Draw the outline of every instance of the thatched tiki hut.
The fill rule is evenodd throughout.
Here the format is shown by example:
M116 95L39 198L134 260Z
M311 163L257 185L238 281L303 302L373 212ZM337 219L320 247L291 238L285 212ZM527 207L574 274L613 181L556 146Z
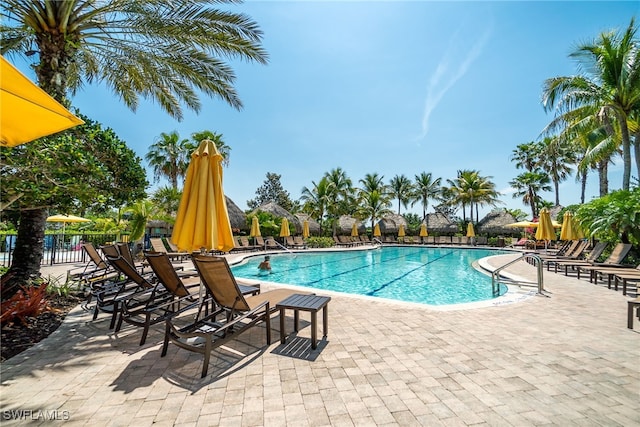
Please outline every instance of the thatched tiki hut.
M308 221L309 231L310 235L320 236L321 232L321 225L309 215L304 213L298 213L294 214L298 220L300 224L304 224L305 219Z
M238 229L244 231L249 231L249 227L247 223L246 215L229 197L225 196L229 218L230 224L233 229Z
M426 221L427 229L429 233L432 233L452 235L458 232L458 228L457 224L453 223L447 216L440 212L433 213L427 214Z
M344 235L350 235L352 230L353 224L357 222L358 224L357 228L360 235L366 232L366 227L362 221L360 221L353 217L348 215L341 215L336 221L336 225L335 229L337 234Z
M252 215L257 213L258 211L267 212L277 217L282 218L287 218L290 224L294 226L296 234L302 234L302 224L297 217L292 214L279 205L273 202L268 202L259 206L251 212Z
M401 224L407 229L407 223L404 217L400 215L394 214L390 214L382 218L378 223L379 227L382 235L396 235L398 232Z
M482 220L480 220L477 226L477 233L490 236L519 236L522 230L522 229L507 227L505 225L517 222L516 218L509 213L503 210L490 211Z

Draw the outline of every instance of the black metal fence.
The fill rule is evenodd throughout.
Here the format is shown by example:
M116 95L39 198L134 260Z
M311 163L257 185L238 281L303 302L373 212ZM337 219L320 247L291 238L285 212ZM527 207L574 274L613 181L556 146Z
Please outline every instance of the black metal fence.
M117 238L116 234L66 234L62 235L46 234L44 242L44 254L41 265L50 265L66 263L76 263L87 262L86 254L81 248L82 243L91 242L97 247L101 246L109 242L114 242ZM8 267L11 265L15 248L16 234L4 234L0 233L0 266Z

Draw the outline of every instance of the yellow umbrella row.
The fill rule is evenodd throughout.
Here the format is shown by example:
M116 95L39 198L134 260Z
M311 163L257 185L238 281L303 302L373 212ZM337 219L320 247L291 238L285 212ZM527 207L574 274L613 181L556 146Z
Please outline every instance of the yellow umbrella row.
M22 144L78 125L85 122L75 116L53 98L24 75L4 58L0 55L0 103L1 107L0 120L0 145L10 147Z

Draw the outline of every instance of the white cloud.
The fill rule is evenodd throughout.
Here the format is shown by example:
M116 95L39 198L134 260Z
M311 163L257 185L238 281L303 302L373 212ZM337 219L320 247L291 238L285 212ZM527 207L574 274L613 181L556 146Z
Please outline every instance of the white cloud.
M458 33L456 32L450 41L449 46L443 57L440 61L429 81L421 126L421 132L417 139L424 139L428 133L429 129L431 115L447 92L465 75L472 64L482 53L483 49L491 34L491 30L489 27L476 41L463 59L456 67L455 61L450 58L460 49L453 46L458 44ZM454 64L450 68L450 63Z

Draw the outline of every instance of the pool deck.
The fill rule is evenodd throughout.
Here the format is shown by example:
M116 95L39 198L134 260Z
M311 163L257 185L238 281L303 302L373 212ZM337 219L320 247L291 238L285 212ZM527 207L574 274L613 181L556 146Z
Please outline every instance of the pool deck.
M272 319L273 341L266 346L263 327L256 327L213 353L208 377L200 379L203 356L170 346L166 358L160 358L163 326L153 327L144 346L138 346L140 330L128 325L117 335L108 329L107 316L103 314L95 321L80 306L73 310L59 329L41 343L0 365L2 425L47 424L46 417L57 416L66 425L143 426L147 425L298 426L529 426L548 425L571 426L640 426L640 326L636 318L634 331L626 328L627 302L631 297L602 286L544 271L546 296L535 295L532 289L509 291L512 297L481 306L443 309L370 298L359 298L333 293L329 308L329 334L311 351L308 313L301 314L302 330L280 345L277 318ZM535 267L520 261L507 269L511 274L534 281ZM495 268L518 254L491 257L487 263ZM10 411L33 411L18 421L7 421ZM43 274L62 274L69 266L43 270ZM291 331L293 319L287 316L287 330Z

